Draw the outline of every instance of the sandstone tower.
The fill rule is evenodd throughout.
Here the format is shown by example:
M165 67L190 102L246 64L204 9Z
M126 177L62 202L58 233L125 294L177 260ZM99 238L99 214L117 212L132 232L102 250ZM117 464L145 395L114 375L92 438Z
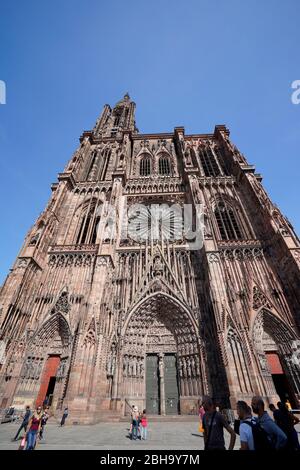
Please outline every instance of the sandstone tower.
M69 406L71 422L96 422L108 416L125 415L133 403L153 414L196 413L198 398L209 393L225 408L234 408L238 399L249 400L253 394L262 394L268 402L288 397L295 407L300 397L300 277L299 273L300 253L299 241L290 223L270 200L261 183L262 178L229 139L229 130L223 125L216 126L213 134L186 135L182 126L169 133L140 134L135 124L135 104L127 94L112 108L106 104L94 128L82 134L78 148L52 188L52 195L47 206L28 233L21 250L0 292L0 407L32 405L48 401L55 413L60 414L63 406ZM130 219L142 218L148 227L152 205L165 207L178 206L203 207L204 223L203 244L196 248L186 238L164 237L162 220L156 237L139 239L121 236L123 206L133 208ZM133 209L140 203L142 210Z

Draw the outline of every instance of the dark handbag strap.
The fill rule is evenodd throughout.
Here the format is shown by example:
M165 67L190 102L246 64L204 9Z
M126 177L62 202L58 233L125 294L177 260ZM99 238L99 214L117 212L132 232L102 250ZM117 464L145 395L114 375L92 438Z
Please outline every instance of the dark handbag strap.
M214 419L215 419L216 411L214 411L214 412L211 419L208 432L207 439L205 445L205 450L208 450L208 447L211 435L212 428Z

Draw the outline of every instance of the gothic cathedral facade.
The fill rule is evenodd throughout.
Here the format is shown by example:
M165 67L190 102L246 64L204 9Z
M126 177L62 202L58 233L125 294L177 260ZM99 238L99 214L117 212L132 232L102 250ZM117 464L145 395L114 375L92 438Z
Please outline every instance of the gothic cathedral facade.
M78 148L52 188L52 194L48 204L26 236L23 246L0 291L0 407L35 405L48 402L54 413L60 414L62 407L69 406L70 422L92 423L108 417L117 417L127 414L133 403L151 414L196 414L199 401L206 394L212 395L221 407L234 409L239 398L249 401L254 394L262 395L268 403L287 398L297 407L300 399L300 244L292 226L268 196L261 183L262 178L230 140L228 128L217 124L213 133L186 135L183 127L176 127L172 133L140 134L135 124L135 104L127 94L112 108L106 104L93 130L83 132ZM204 224L202 244L196 248L185 238L164 238L162 232L152 239L121 236L123 221L120 215L124 203L128 209L141 206L144 220L151 220L150 206L202 207Z

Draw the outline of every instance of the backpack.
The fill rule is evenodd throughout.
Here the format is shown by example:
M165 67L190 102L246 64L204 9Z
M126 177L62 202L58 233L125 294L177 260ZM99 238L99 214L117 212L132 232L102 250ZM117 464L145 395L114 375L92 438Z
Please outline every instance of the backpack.
M274 450L275 448L269 438L267 433L261 426L258 422L248 421L241 421L244 423L250 426L252 429L253 438L255 451L264 450Z

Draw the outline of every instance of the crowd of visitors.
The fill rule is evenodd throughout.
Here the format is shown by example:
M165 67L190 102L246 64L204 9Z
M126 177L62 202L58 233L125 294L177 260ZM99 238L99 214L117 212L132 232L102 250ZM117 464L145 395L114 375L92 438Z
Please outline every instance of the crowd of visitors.
M272 419L265 409L265 405L261 396L253 396L250 407L245 401L237 401L237 412L238 418L234 422L234 427L232 428L225 416L217 410L212 399L209 396L204 398L199 410L201 417L204 435L205 450L225 450L224 428L230 433L230 439L229 450L233 450L235 443L237 433L240 438L240 450L300 450L297 431L295 430L294 425L299 423L299 419L293 415L287 403L277 403L278 409L273 404L269 407L273 414L274 419ZM200 413L201 408L205 413Z
M199 409L199 432L203 434L205 451L218 451L225 450L224 428L230 435L230 440L228 450L233 450L238 434L240 441L240 450L286 450L293 451L300 450L298 435L295 426L300 421L292 412L289 402L278 402L277 407L273 404L269 404L269 409L273 416L273 420L265 409L264 400L259 396L254 396L251 401L251 406L244 401L237 401L237 418L232 422L215 404L211 397L207 396L202 399ZM22 429L26 433L23 435L19 449L34 450L38 444L44 437L45 428L50 415L49 406L38 406L33 413L28 405L19 428L13 440L17 441ZM131 409L129 436L131 440L147 440L148 420L145 408L142 412L134 404ZM68 413L67 406L63 413L60 426L64 426Z
M146 440L147 438L147 431L148 423L146 413L146 409L143 410L143 412L139 412L138 407L134 405L133 404L131 414L131 418L129 434L130 439L134 440L138 439L142 440Z
M22 438L19 446L19 450L34 450L37 446L39 441L43 440L44 438L45 427L50 416L50 408L44 402L43 406L38 406L32 413L30 406L26 406L25 413L22 420L21 424L15 436L11 441L17 441L22 430L24 430L24 434ZM64 410L60 424L60 426L64 426L68 413L68 409L67 406Z

